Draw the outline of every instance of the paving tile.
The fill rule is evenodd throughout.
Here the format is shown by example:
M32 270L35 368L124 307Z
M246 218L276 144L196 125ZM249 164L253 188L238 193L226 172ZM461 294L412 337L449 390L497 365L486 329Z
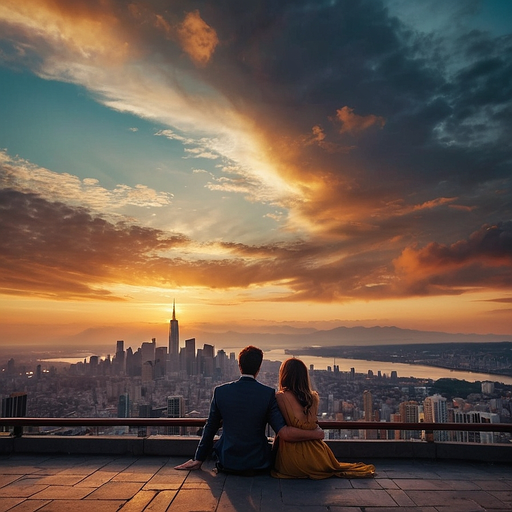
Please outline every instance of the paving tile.
M283 492L283 503L287 505L294 505L298 507L314 505L335 506L356 506L360 507L379 506L387 506L392 507L397 505L385 490L365 489L347 489L340 492L339 490L326 490L325 492L315 493L310 492L307 488L300 492L296 492L292 494Z
M148 505L144 510L144 512L166 512L171 504L177 493L176 491L163 491L158 493L152 501Z
M76 487L99 487L108 482L118 474L118 473L99 470L95 472L87 477L82 479L74 485Z
M15 475L11 474L7 475L4 474L0 474L0 488L13 482L19 479L21 475Z
M434 480L424 479L410 479L406 480L402 479L396 482L399 487L404 490L472 490L479 489L478 485L471 481L461 480L444 480L438 479Z
M104 499L111 499L130 500L142 487L142 483L136 482L108 482L103 485L88 495L87 499L101 500Z
M41 485L35 484L28 479L23 480L19 479L12 483L1 488L0 489L0 498L6 497L9 498L14 498L18 497L23 498L31 496L47 488L47 485Z
M384 488L380 485L380 482L372 479L352 479L350 481L352 488L359 489L380 489Z
M38 510L38 512L91 512L91 503L83 500L56 500L49 503ZM125 501L113 500L98 501L94 505L94 512L117 512L123 505Z
M434 507L418 507L415 506L411 507L401 507L397 508L397 507L392 508L384 507L366 507L364 512L438 512L438 509ZM337 509L332 508L332 512L337 512Z
M512 510L512 488L511 490L503 491L494 491L496 490L489 491L489 493L501 501L510 505Z
M484 491L415 491L407 491L408 496L418 505L423 506L428 505L438 507L448 506L452 507L476 504L484 508L489 508L506 509L507 507L500 500Z
M388 489L387 491L390 497L395 501L398 506L403 507L411 507L416 506L414 502L403 490Z
M488 512L488 509L483 508L477 504L469 502L463 505L455 505L436 507L437 512Z
M33 512L37 511L46 504L50 502L50 500L35 500L29 499L22 502L9 510L9 512Z
M197 489L195 490L180 490L179 492L168 508L168 512L216 512L220 495L216 496L207 490ZM252 510L248 508L246 509L239 509L241 512L247 510L247 512Z
M74 485L83 480L83 475L73 475L57 473L53 475L46 475L36 478L32 478L36 475L31 475L31 479L33 479L35 483L42 485L59 485L70 486Z
M19 464L15 464L11 462L7 464L5 463L0 464L0 473L4 475L26 475L39 472L37 466Z
M33 499L67 500L80 500L89 494L94 490L90 488L81 488L69 486L59 486L55 485L53 486L48 486L43 490L33 495Z
M324 508L324 510L328 510L330 512L360 512L363 510L359 507L341 507L336 506L332 507ZM308 512L311 510L308 508L303 510L305 511L303 512ZM391 509L395 512L396 512L396 509ZM366 507L364 511L368 510Z
M399 489L398 485L392 480L382 478L384 479L380 479L376 480L383 489Z
M512 480L504 481L506 480L479 480L474 483L480 488L484 490L492 491L497 490L502 490L506 491L508 490L512 490Z
M0 512L4 512L11 509L11 508L24 501L24 498L0 498Z
M122 512L140 512L144 510L146 506L150 503L157 493L154 491L146 491L142 490L136 494L128 501L122 506Z
M171 490L180 488L184 482L186 478L186 474L177 475L165 474L161 475L158 473L151 478L147 482L144 487L146 489L166 489Z
M227 476L219 502L217 512L246 511L260 511L280 512L284 511L288 512L289 508L282 503L280 489L280 484L278 480L267 477L249 477Z

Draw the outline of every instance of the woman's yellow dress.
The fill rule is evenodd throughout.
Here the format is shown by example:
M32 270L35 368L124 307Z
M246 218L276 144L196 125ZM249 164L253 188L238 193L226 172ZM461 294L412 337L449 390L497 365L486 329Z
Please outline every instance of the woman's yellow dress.
M361 462L355 463L343 463L338 461L331 450L323 440L313 440L298 442L286 442L279 438L274 467L271 473L275 478L299 478L322 479L334 476L348 478L358 478L373 477L375 473L375 466ZM303 429L314 430L317 426L316 422L299 420L295 415L289 402L286 398L282 402L285 408L282 412L287 425Z

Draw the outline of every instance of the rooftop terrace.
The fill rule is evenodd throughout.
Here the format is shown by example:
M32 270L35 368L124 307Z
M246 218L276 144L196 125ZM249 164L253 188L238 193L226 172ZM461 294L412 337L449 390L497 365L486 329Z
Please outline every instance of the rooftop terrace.
M97 435L73 436L24 434L19 437L0 434L0 511L33 512L89 511L106 512L114 511L253 512L437 512L512 511L512 443L493 444L434 442L431 435L429 442L396 440L326 440L337 458L345 462L362 461L376 465L377 476L371 479L279 480L268 476L242 477L213 472L213 462L207 461L199 472L176 471L172 468L192 456L199 440L198 436L130 435L117 436ZM67 424L89 424L95 429L101 426L130 424L175 425L203 424L204 420L176 419L57 419L1 418L0 424L24 425ZM401 428L455 429L510 432L511 425L469 424L388 424L355 422L352 427ZM323 428L342 428L337 422L322 422Z
M435 512L512 511L512 473L510 465L471 462L416 460L364 460L376 464L377 476L373 479L345 479L333 478L321 481L301 480L278 480L268 476L242 477L215 473L211 462L204 463L202 471L186 472L174 470L172 466L183 461L183 457L143 456L13 454L0 457L0 511L32 512L89 511L99 512L122 511L173 512L329 512Z

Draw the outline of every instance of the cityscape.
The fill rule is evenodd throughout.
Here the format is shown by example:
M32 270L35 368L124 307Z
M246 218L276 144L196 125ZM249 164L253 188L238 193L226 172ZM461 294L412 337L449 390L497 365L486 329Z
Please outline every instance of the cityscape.
M173 302L173 313L169 325L169 344L158 346L155 338L136 347L126 346L122 339L112 344L113 354L103 358L94 355L72 364L39 361L34 368L10 358L1 364L2 417L23 416L49 418L170 417L207 418L214 386L238 378L237 353L217 349L211 344L198 345L195 338L188 338L180 347L179 326ZM512 423L512 386L493 381L469 382L452 379L430 379L399 376L394 370L389 375L380 371L375 360L375 371L360 373L354 368L343 372L336 363L324 370L309 366L311 382L320 395L319 419L341 421L468 423ZM332 439L401 439L422 441L423 431L361 430L329 430L325 436ZM485 443L510 442L510 434L485 432L447 432L440 430L435 433L436 440ZM276 389L281 361L273 361L264 359L258 380ZM197 430L190 427L148 427L142 434L168 434L197 435ZM37 434L77 435L90 433L86 428L64 428L38 427ZM105 428L104 434L141 434L128 427Z

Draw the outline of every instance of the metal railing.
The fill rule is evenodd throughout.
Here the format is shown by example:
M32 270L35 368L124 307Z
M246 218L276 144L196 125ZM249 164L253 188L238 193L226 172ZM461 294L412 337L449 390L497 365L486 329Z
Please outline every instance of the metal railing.
M59 427L113 427L117 426L140 427L204 427L206 418L45 418L19 417L17 418L0 418L0 427L28 427L46 426ZM349 421L327 421L319 420L318 425L324 429L351 430L388 430L425 431L429 433L435 431L491 432L512 434L512 423L428 423L424 422L416 423L387 422Z

